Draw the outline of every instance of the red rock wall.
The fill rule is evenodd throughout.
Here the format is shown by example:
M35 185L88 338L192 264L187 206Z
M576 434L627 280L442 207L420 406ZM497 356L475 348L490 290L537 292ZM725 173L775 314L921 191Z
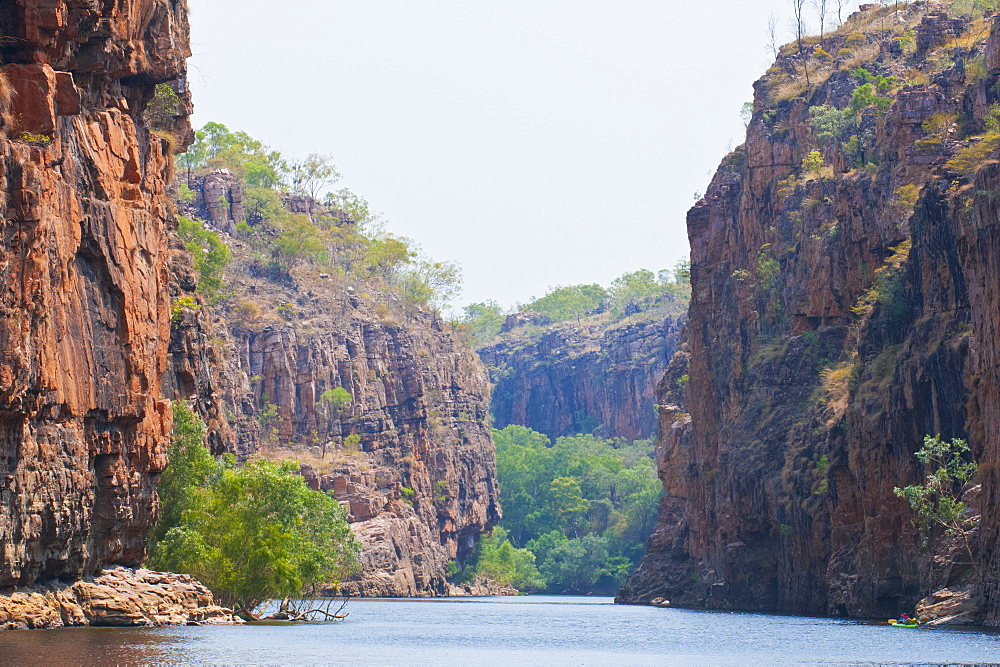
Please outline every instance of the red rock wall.
M138 0L119 3L7 0L0 9L2 75L15 94L6 106L0 143L0 286L0 585L27 584L39 578L92 572L105 563L139 564L144 556L145 536L154 515L156 478L165 465L165 447L172 417L159 389L168 364L169 314L167 291L168 237L172 218L165 192L171 169L168 141L150 135L141 116L157 82L183 82L189 40L185 3ZM175 129L183 142L189 129L182 119Z
M970 581L968 560L937 532L925 547L912 523L908 505L893 494L893 487L920 482L924 472L912 455L926 434L968 438L981 467L982 494L969 497L984 518L972 544L984 574L982 621L1000 619L1000 563L995 555L998 532L998 377L1000 303L997 299L998 213L992 193L1000 191L1000 169L988 160L968 185L944 163L977 138L915 144L928 136L923 124L934 113L961 114L980 124L997 96L993 87L1000 76L996 26L984 59L991 64L987 77L968 80L960 64L932 75L928 84L902 87L882 122L874 114L863 120L873 130L877 167L851 170L835 150L825 149L830 176L805 180L798 169L807 153L818 145L807 122L808 106L826 103L844 107L856 85L845 72L836 73L809 98L770 104L762 78L745 146L725 160L704 198L688 215L693 293L688 322L690 380L680 408L661 396L663 432L659 468L667 493L646 559L622 591L621 601L640 602L663 596L676 602L708 607L795 611L877 617L907 609L933 590ZM912 248L898 264L897 291L885 291L867 316L853 309L877 279L875 273L907 240ZM839 405L823 393L823 371L842 363L855 373ZM870 70L902 76L920 60L894 60L888 41ZM950 39L932 32L946 24L936 14L917 28L918 42L931 49ZM899 186L919 186L920 198L912 212L899 204ZM773 258L778 269L771 285L761 277L761 264ZM916 2L907 12L926 12L932 6ZM971 59L982 51L951 53Z
M350 507L350 521L364 543L362 579L353 590L366 595L445 595L447 561L470 559L477 536L490 530L501 518L494 455L488 423L489 385L485 370L472 351L453 338L438 315L418 311L390 320L375 314L365 299L339 289L314 287L307 295L300 294L288 324L272 325L254 332L236 324L233 329L241 366L250 377L258 411L266 400L276 406L276 442L323 453L318 465L334 471L314 477L313 486L331 491ZM321 404L322 391L342 386L353 398L341 411ZM356 453L345 452L345 439L354 434L360 438Z
M621 437L632 440L656 437L655 386L680 343L684 317L654 319L646 314L640 314L619 323L566 322L546 327L539 339L534 341L523 329L512 329L496 342L479 349L479 355L492 371L494 385L491 406L497 429L512 424L523 425L553 437L589 432L602 437Z

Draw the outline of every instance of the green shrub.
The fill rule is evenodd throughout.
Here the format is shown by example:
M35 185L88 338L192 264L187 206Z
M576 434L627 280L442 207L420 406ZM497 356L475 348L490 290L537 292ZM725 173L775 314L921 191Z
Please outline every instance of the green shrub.
M174 403L174 434L168 455L170 462L159 482L160 516L150 535L150 555L147 564L156 569L191 574L207 585L224 605L253 617L269 599L297 596L314 584L334 584L357 570L361 545L346 522L347 512L331 495L309 489L293 460L278 464L258 458L239 468L231 455L215 460L204 447L205 425L184 403Z
M966 532L976 525L976 521L966 518L968 507L961 499L977 469L977 465L965 440L955 439L944 441L939 436L928 436L924 438L923 445L914 455L928 470L922 484L894 488L894 493L908 502L914 513L914 523L921 528L926 542L926 534L933 524L944 528L947 536L961 536L975 568L975 562Z
M175 92L169 83L160 83L155 86L153 98L148 105L145 113L147 121L155 128L170 127L176 119L181 110L183 102L179 95Z
M822 153L817 150L812 150L803 158L802 165L803 172L816 176L820 176L825 166L825 162Z
M969 180L984 162L991 157L1000 145L1000 132L990 132L974 141L956 154L946 163L946 167Z
M179 297L172 302L170 307L171 313L171 323L176 324L181 318L184 309L198 309L200 306L194 297L187 295Z
M216 233L204 228L200 223L183 216L178 216L178 233L194 260L195 267L199 274L198 291L210 299L218 298L225 285L223 274L231 259L231 255L229 249Z
M539 590L545 586L545 582L535 565L535 555L527 549L514 547L507 538L507 530L497 526L490 537L480 538L479 555L475 569L479 575L501 584L508 584L524 592Z

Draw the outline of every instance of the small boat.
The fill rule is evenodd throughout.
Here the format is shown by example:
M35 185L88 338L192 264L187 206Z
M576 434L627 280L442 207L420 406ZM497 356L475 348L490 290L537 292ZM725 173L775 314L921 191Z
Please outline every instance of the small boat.
M888 624L894 627L915 628L919 627L920 623L916 619L911 619L905 622L895 619L888 619Z

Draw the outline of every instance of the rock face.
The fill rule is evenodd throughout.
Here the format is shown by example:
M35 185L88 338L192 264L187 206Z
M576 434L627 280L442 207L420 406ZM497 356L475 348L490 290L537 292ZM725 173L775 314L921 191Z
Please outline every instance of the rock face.
M174 233L174 209L167 191L174 176L171 152L192 140L184 68L189 49L185 1L113 3L11 0L0 7L0 156L0 493L0 587L36 585L41 588L0 598L6 624L19 623L5 605L60 603L62 608L31 624L93 622L81 583L72 592L52 580L86 577L108 564L140 565L156 510L155 483L163 468L171 423L170 398L190 399L209 427L213 452L232 451L244 459L275 438L342 451L337 463L323 474L340 473L354 485L349 503L359 532L369 536L367 558L399 584L376 587L381 594L442 594L446 561L469 557L475 537L499 520L493 455L487 423L488 387L484 370L471 352L461 350L438 317L416 312L397 320L380 314L370 298L320 290L325 301L293 281L281 287L264 326L248 326L239 304L228 313L191 299L197 282L189 255ZM222 232L232 232L243 217L240 183L218 171L198 180L199 205ZM160 622L177 614L136 605L135 609L105 613L127 622ZM341 386L351 392L353 402L347 414L320 401L323 389ZM152 574L124 578L142 588ZM388 544L384 557L370 554ZM273 404L275 415L260 413Z
M235 446L219 440L224 449L302 461L304 474L314 488L330 491L349 508L351 524L364 543L361 577L344 588L363 595L402 596L445 595L450 589L445 578L449 560L466 561L472 556L476 537L494 527L500 518L494 456L488 418L489 386L486 370L472 351L462 344L438 315L399 302L391 294L361 293L343 279L332 279L309 265L296 268L279 280L258 275L248 246L230 237L235 259L229 271L235 294L223 307L184 313L178 328L191 327L177 351L191 368L187 385L208 409L214 396L225 406L220 417L230 424ZM204 362L197 341L208 335L214 337L214 357L228 368L218 383L194 368ZM188 318L214 319L212 334L197 333L207 325ZM346 392L347 400L333 401L328 396L336 389ZM244 427L249 419L258 427Z
M523 425L553 437L589 432L602 437L621 437L631 440L656 437L657 427L655 385L662 376L680 341L684 317L650 317L640 314L612 324L602 320L587 319L581 323L567 322L546 326L540 330L523 328L523 324L534 324L528 314L509 315L504 334L497 341L479 349L480 358L490 367L494 385L491 404L496 428L512 424Z
M87 577L70 584L55 580L46 584L10 590L0 589L0 629L47 629L71 626L153 626L199 624L229 624L243 622L233 616L231 611L214 605L212 592L189 576L120 567L106 567L97 576Z
M155 516L155 481L163 467L172 414L159 388L168 365L166 342L169 338L168 265L172 218L166 192L172 173L171 146L188 140L183 87L189 40L184 1L111 3L23 0L6 0L0 10L0 99L0 286L0 543L0 586L27 585L39 579L90 574L108 563L138 565L145 555L145 536ZM143 116L158 83L179 91L177 115L153 135Z
M622 602L647 602L656 596L695 606L884 617L911 608L933 591L941 591L921 606L985 623L1000 621L1000 569L997 465L1000 460L1000 302L996 279L1000 257L1000 218L993 193L1000 192L1000 169L989 150L968 168L945 162L977 143L1000 74L997 26L988 40L949 51L936 51L963 24L935 15L921 22L929 3L913 3L898 19L913 26L923 55L894 57L887 47L862 64L871 72L907 78L946 54L956 62L924 84L901 86L883 118L872 109L861 113L857 134L869 129L869 157L847 156L850 145L823 142L808 121L810 105L848 106L858 82L842 67L808 95L775 102L775 80L801 68L802 57L786 53L756 88L755 112L744 145L724 160L705 197L688 214L693 293L687 326L690 355L686 396L661 397L660 473L667 493L646 559L619 595ZM934 532L924 548L906 502L894 496L893 487L922 482L924 471L912 455L927 434L968 439L980 464L981 493L966 499L983 515L977 532L970 535L971 555ZM850 48L851 32L877 21L871 7L826 43L831 54ZM829 170L811 176L800 167L810 150L819 150ZM964 603L943 604L971 585ZM985 63L977 74L961 66L963 61Z

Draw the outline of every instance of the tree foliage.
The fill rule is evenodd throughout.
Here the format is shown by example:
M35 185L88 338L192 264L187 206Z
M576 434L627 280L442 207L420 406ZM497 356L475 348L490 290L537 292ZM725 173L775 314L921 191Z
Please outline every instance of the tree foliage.
M471 303L463 308L464 315L460 321L468 325L477 344L483 344L494 338L500 332L506 317L503 309L495 300L488 300L484 302Z
M150 533L149 567L190 574L204 582L224 604L251 616L269 599L294 596L313 584L334 583L357 570L361 546L346 522L346 511L331 495L310 489L298 473L298 464L290 461L279 464L258 458L239 468L231 455L215 460L204 447L205 425L184 403L174 403L174 435L169 451L170 463L162 475L159 490L161 508L159 521Z
M968 444L962 438L943 442L939 436L925 436L922 446L914 455L928 469L923 484L893 488L896 495L907 500L914 512L917 523L926 531L933 523L944 527L947 533L953 535L961 533L967 526L966 515L968 508L961 499L968 484L977 469L977 464L971 457Z
M283 280L293 268L313 264L343 276L370 283L374 288L395 291L407 304L441 309L461 292L461 268L456 263L436 261L421 256L411 240L383 232L378 215L373 215L366 200L347 189L326 193L319 202L320 193L341 178L330 156L313 153L302 159L290 159L244 132L232 130L220 123L209 122L196 132L196 140L177 161L187 171L189 184L193 170L227 168L242 181L245 221L236 221L239 234L258 247L257 261L264 264L262 274ZM282 193L286 190L312 198L317 203L308 213L292 213L286 207Z
M507 538L507 531L501 527L496 527L491 535L480 540L476 573L497 583L510 585L523 592L529 592L539 590L545 586L545 582L535 565L535 555L527 549L519 549L514 547Z
M643 544L652 529L656 514L655 507L662 488L655 471L651 443L647 441L631 443L618 440L605 440L586 435L559 438L554 444L545 435L522 426L513 425L493 432L504 517L501 524L513 549L527 548L534 556L548 592L591 592L597 590L613 590L643 554Z
M607 302L608 294L604 288L597 284L587 284L558 287L549 290L545 296L534 300L524 306L523 310L528 311L539 312L549 316L553 322L557 322L575 319L579 320L590 312L596 310Z
M334 165L331 156L315 153L311 153L305 159L288 161L285 168L290 186L293 193L305 195L317 200L320 193L326 186L336 182L341 176Z
M178 216L178 234L191 254L198 274L198 291L211 299L220 296L225 284L223 273L231 258L230 250L215 232L205 228L198 222L183 216Z

